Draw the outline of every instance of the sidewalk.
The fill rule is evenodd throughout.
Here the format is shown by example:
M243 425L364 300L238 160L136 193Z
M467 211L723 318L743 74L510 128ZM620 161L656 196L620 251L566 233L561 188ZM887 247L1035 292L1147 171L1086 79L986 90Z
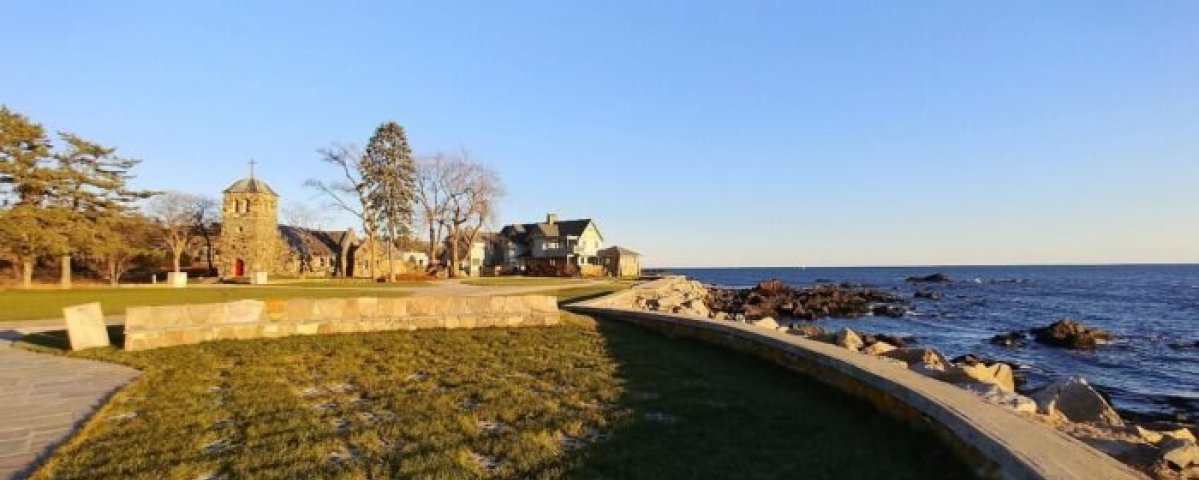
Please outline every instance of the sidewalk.
M67 439L112 393L138 376L139 372L131 368L99 362L33 353L11 347L9 342L0 342L0 422L0 480L24 478L61 443Z

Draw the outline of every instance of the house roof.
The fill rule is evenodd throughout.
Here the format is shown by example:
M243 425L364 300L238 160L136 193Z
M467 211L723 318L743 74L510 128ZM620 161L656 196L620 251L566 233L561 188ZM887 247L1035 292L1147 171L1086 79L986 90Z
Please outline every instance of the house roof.
M500 234L510 239L523 242L529 238L538 236L545 237L574 236L579 236L593 223L591 219L578 219L574 220L559 220L551 224L543 222L539 223L515 224L506 225L501 230Z
M249 177L238 180L224 190L224 193L263 193L275 196L279 196L263 181L253 177Z
M279 225L278 229L282 238L287 242L292 249L303 254L314 256L340 256L340 237L344 237L347 232L332 232L312 230L286 225Z
M641 256L641 254L626 248L618 246L614 246L608 248L602 249L597 252L597 255L602 256Z

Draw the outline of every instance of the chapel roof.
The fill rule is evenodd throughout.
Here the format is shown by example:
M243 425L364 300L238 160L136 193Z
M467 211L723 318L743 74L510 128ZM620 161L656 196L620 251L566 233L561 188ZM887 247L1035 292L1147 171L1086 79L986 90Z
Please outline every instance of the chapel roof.
M254 177L249 177L238 180L224 190L224 193L262 193L274 196L279 196L265 182Z

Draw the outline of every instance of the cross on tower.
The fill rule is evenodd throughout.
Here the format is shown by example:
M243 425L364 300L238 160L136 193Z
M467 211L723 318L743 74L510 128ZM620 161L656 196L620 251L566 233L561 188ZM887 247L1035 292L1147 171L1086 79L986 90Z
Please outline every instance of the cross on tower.
M250 159L248 163L249 163L250 171L250 178L254 178L254 167L257 162L253 159Z

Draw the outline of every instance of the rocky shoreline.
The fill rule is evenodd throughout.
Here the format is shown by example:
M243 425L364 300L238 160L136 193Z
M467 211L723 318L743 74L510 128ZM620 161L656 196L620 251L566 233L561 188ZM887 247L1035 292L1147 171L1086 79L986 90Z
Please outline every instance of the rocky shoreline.
M867 316L903 317L911 312L911 302L892 293L862 285L824 283L802 288L791 287L778 280L767 280L750 289L717 288L679 277L663 288L640 294L630 302L634 308L745 323L829 343L904 367L973 392L986 401L1014 411L1076 437L1095 448L1158 479L1199 479L1199 447L1191 424L1158 421L1142 422L1122 418L1106 397L1091 386L1084 377L1072 376L1056 379L1048 385L1031 391L1023 390L1018 366L970 354L949 359L933 348L913 346L915 339L877 333L861 333L846 327L831 333L817 325L819 318L855 318ZM1032 341L1055 347L1086 350L1099 348L1113 337L1106 331L1090 328L1074 320L1064 319L1030 332ZM991 343L1011 347L1023 345L1030 338L1023 331L995 335ZM952 281L942 274L908 278L912 283L940 283ZM940 295L929 289L920 289L915 297L934 300Z

